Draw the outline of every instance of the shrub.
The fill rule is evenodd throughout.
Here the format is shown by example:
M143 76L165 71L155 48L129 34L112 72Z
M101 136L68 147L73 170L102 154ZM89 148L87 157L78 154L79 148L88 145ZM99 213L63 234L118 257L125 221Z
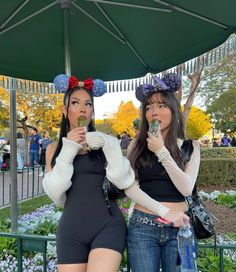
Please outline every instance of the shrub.
M236 158L236 148L232 147L218 147L214 148L201 148L201 158Z
M211 158L213 159L201 159L201 161L199 173L197 181L199 185L213 185L232 184L236 184L236 158L234 159L226 159L228 158L217 159Z

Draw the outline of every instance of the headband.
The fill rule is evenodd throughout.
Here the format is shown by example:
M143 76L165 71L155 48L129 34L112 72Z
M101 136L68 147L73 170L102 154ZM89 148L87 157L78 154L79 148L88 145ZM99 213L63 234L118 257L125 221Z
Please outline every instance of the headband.
M92 78L89 78L83 81L79 81L76 77L72 76L68 76L64 74L60 74L55 77L53 81L56 91L66 94L68 90L70 90L76 87L79 87L89 91L93 94L93 96L97 97L101 96L106 93L107 89L106 90L106 85L102 80L98 79L93 80Z
M149 96L149 94L162 91L165 92L175 92L180 88L181 84L181 78L175 73L168 73L164 75L162 79L157 76L153 77L153 80L154 84L143 84L138 86L135 93L136 97L140 102L144 102L147 96Z

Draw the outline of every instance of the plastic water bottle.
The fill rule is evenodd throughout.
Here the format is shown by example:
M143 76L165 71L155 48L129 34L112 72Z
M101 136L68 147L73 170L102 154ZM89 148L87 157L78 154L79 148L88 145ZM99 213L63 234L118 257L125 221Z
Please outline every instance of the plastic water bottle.
M185 225L180 228L177 236L178 242L178 249L181 263L180 264L180 271L183 272L197 272L196 253L195 246L194 237L192 232L188 226Z

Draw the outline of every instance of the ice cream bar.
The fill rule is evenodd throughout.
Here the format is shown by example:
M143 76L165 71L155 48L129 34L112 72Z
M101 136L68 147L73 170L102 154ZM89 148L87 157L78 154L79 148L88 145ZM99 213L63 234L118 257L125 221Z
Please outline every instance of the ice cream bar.
M79 116L77 120L77 123L78 127L86 127L87 125L87 120L85 116Z
M151 134L156 135L159 125L159 121L155 119L154 118L151 122L151 123L149 127L149 131Z

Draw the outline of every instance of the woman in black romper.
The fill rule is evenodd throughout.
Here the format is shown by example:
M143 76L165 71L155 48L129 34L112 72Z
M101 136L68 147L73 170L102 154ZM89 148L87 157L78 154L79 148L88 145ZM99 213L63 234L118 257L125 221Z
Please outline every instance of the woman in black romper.
M118 140L114 137L95 131L94 124L92 117L94 112L93 103L93 97L96 89L92 80L83 82L79 82L75 77L68 78L69 87L65 93L63 107L63 115L59 141L53 143L48 146L46 155L47 171L43 181L44 190L56 204L65 207L58 227L57 236L57 246L58 268L59 272L114 272L118 271L121 259L122 253L125 247L126 239L126 226L125 221L115 201L110 201L111 209L111 214L108 208L104 196L102 186L105 174L118 188L123 189L127 188L134 182L134 174L130 167L129 161L123 157ZM86 120L86 125L78 125L78 117L84 117Z

